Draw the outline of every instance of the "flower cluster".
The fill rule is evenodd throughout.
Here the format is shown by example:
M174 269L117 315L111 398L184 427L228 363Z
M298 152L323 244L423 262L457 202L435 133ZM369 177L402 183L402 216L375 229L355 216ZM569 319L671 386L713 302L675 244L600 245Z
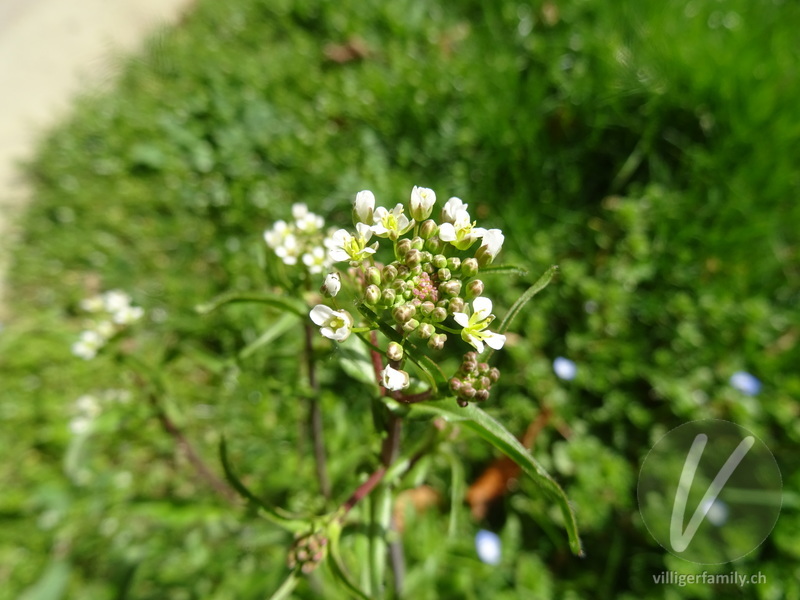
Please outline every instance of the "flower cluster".
M101 348L116 334L123 329L141 319L144 313L143 308L132 305L130 296L119 290L112 290L80 301L80 306L83 310L93 315L92 319L88 320L86 329L82 331L78 340L72 346L72 353L77 356L86 360L93 359Z
M304 574L308 574L315 570L324 559L327 553L327 539L322 532L313 532L296 538L290 550L287 563L290 569L295 569L298 565Z
M498 381L500 373L497 368L491 367L485 362L478 362L478 353L470 352L464 355L461 365L455 376L450 379L449 383L451 391L457 396L457 400L460 406L466 406L469 401L482 402L488 400L492 385Z
M271 229L265 230L264 235L265 242L286 265L292 266L297 265L298 261L306 267L311 274L319 274L330 268L331 264L328 253L333 241L323 233L324 221L322 217L309 211L306 205L302 203L295 203L292 207L292 215L294 220L291 224L281 220L276 221Z
M357 322L351 313L337 305L336 296L344 286L355 292L355 301L364 317L365 330L388 324L406 341L422 342L434 350L442 350L450 335L455 334L480 353L488 346L496 350L503 347L506 337L488 328L494 319L491 300L483 296L484 284L478 277L480 270L492 263L502 248L504 237L501 230L478 228L468 212L468 205L458 198L450 198L441 209L438 221L432 218L436 197L435 191L427 188L413 187L407 205L399 203L390 208L377 206L374 194L366 189L358 193L353 204L354 230L340 229L334 232L327 243L329 264L343 267L326 275L321 291L331 302L316 305L309 315L325 337L340 342L348 338ZM394 363L381 372L382 386L394 392L409 386L409 375L399 367L402 360L390 359ZM288 226L276 224L270 234L277 239L277 231L288 231ZM469 399L482 399L482 394L474 395ZM283 251L286 256L290 255L284 242Z

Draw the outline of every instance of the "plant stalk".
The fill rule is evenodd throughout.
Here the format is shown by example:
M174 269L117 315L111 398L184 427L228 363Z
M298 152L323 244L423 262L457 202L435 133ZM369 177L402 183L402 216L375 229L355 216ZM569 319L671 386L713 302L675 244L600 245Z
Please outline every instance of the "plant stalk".
M319 394L319 383L316 376L315 363L313 355L313 330L307 322L304 326L305 338L305 350L308 380L313 396L309 401L308 426L311 432L317 480L322 494L327 501L331 496L330 480L328 476L324 437L324 431Z

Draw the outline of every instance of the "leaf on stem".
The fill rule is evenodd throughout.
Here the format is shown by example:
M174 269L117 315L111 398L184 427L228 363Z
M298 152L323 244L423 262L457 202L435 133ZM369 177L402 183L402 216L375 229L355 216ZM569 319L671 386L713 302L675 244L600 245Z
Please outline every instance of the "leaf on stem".
M342 557L339 543L342 529L341 524L334 522L330 524L327 531L329 542L329 565L334 578L351 594L355 597L364 600L369 600L369 598L350 578L346 571Z
M548 498L556 502L562 512L572 552L579 556L583 556L576 518L566 495L559 485L531 455L528 451L511 432L485 412L473 404L466 407L447 406L442 402L413 404L409 408L409 417L438 416L450 422L458 422L469 428L517 463L539 486Z
M259 303L266 304L283 311L293 313L301 317L305 316L307 308L303 302L275 294L251 292L228 292L219 296L207 303L196 306L195 310L199 313L204 315L214 311L225 305L235 303Z
M534 296L545 288L550 282L558 269L558 265L553 265L529 288L520 296L508 312L499 326L497 330L501 334L505 333L513 320L521 310Z
M290 597L292 592L299 582L300 569L298 568L291 572L287 578L283 583L278 590L277 590L270 596L270 600L284 600Z

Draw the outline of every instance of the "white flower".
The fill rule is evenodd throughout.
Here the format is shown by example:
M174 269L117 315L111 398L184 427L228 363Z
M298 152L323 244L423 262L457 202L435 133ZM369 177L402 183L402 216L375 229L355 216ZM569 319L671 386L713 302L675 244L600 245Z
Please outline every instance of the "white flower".
M486 233L485 229L475 227L475 223L470 221L469 213L465 210L460 210L454 214L454 222L447 222L442 224L439 229L438 235L441 240L451 243L460 250L466 250L476 240L480 238Z
M95 313L103 311L105 307L105 303L103 295L97 295L92 297L81 300L80 305L81 309L87 312Z
M380 237L388 237L394 240L408 231L414 224L413 220L409 221L408 217L403 214L403 205L399 202L392 211L388 211L385 207L380 207L375 210L373 216L374 224L372 228L373 232Z
M293 233L285 235L281 244L274 248L275 254L287 265L293 266L293 265L297 264L297 260L301 250L297 238Z
M302 260L308 269L309 273L314 274L322 273L327 264L327 256L324 248L317 246L302 255Z
M373 193L368 190L363 190L357 194L354 203L354 212L359 222L367 224L373 222L373 215L375 204L375 198Z
M506 339L504 335L492 332L487 329L495 317L491 314L492 308L492 303L490 299L483 297L473 299L473 309L471 317L464 313L454 313L453 317L457 323L463 327L461 334L462 339L472 345L479 352L484 351L484 343L496 350L502 349Z
M97 332L93 330L87 330L82 332L79 340L72 345L71 350L73 354L85 360L90 360L94 358L99 350L105 343L106 339Z
M491 565L496 565L500 563L501 557L501 541L498 535L492 532L485 530L479 530L476 536L475 541L476 550L479 558L482 562Z
M125 293L119 290L111 290L103 294L104 309L108 312L112 314L129 307L130 303L130 297Z
M309 212L306 204L302 203L294 203L291 208L293 218L297 221L301 220L306 217Z
M500 251L504 241L504 235L500 229L490 229L484 231L482 238L481 246L476 254L477 258L486 264L490 264L496 257Z
M288 225L284 220L279 220L274 223L272 228L264 232L264 237L266 244L274 250L283 245L285 238L291 233Z
M321 328L322 335L335 341L342 342L350 336L353 320L350 314L345 310L336 311L325 305L316 305L310 312L310 317L313 322Z
M87 394L79 397L75 402L75 406L79 413L87 417L96 417L101 411L100 403L96 397Z
M333 297L337 295L341 288L341 282L340 277L338 273L331 273L326 276L321 290L324 295L331 297Z
M411 193L410 202L410 212L413 218L417 221L422 221L426 219L430 216L434 204L436 200L435 192L431 189L414 186Z
M467 220L469 220L467 211L468 205L463 203L462 200L456 197L451 197L443 207L441 215L441 220L446 223L455 223L458 217L462 213L467 213Z
M561 379L569 381L574 379L577 374L577 365L572 360L559 356L553 362L553 369L556 375Z
M111 338L115 332L114 322L108 320L104 320L99 322L95 323L93 329L101 336L106 339Z
M306 233L313 234L321 230L324 226L324 219L320 216L308 211L307 206L302 203L295 203L292 207L292 214L295 220L295 223L298 230Z
M144 310L140 307L128 306L115 312L112 316L114 323L121 325L129 325L140 319L144 315Z
M391 391L398 391L408 387L410 378L408 373L402 370L395 369L388 365L380 374L381 385Z
M360 261L376 251L377 243L370 248L366 245L373 233L372 229L367 225L359 222L356 226L358 237L354 236L345 230L341 229L335 232L331 238L331 246L329 250L329 256L332 262L351 261Z

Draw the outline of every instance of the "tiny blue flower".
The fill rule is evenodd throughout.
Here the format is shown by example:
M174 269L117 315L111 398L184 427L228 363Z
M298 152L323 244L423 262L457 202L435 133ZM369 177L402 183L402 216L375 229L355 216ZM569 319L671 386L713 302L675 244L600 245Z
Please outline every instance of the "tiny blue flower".
M751 396L757 395L761 389L761 382L756 377L749 373L744 371L737 371L731 375L729 382L730 382L731 386L746 395Z
M476 551L480 560L485 563L491 565L498 565L501 559L501 542L498 535L490 531L484 530L479 530L476 535L475 540Z
M563 357L557 357L553 362L553 368L556 375L561 379L569 381L575 378L577 374L577 366L573 361Z

